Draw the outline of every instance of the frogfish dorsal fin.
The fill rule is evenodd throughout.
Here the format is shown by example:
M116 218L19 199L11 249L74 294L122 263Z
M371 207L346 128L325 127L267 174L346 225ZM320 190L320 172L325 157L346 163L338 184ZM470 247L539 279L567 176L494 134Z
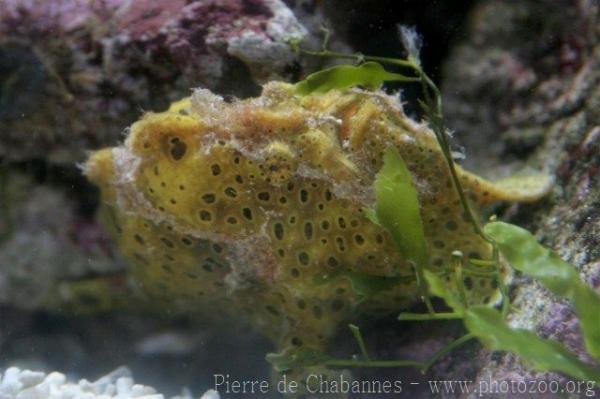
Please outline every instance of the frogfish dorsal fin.
M494 181L490 181L468 172L461 169L459 175L464 188L471 200L475 201L479 206L484 207L493 203L502 201L527 203L536 201L547 195L551 190L553 186L553 176L540 172L522 172Z

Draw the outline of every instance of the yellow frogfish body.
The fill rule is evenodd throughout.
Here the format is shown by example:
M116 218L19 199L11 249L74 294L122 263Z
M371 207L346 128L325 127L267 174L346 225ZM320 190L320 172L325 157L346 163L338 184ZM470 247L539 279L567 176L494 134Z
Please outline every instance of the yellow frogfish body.
M382 93L355 89L302 96L295 95L293 85L273 81L264 87L261 97L228 102L206 90L198 90L189 98L174 103L165 113L147 113L131 127L124 145L93 153L85 166L85 174L101 188L105 215L123 253L130 262L130 281L147 301L174 312L224 315L235 319L243 316L274 341L277 348L323 348L338 326L361 313L394 313L414 303L418 298L414 267L401 256L388 231L367 217L365 210L374 207L374 180L382 165L383 151L394 145L410 170L417 190L432 270L442 270L452 265L452 251L459 250L469 258L490 259L491 246L477 235L464 214L447 165L432 130L406 117L397 98ZM458 168L459 177L476 212L498 200L533 201L547 191L548 183L494 184ZM496 300L498 281L485 277L465 276L464 285L470 302L484 303ZM374 282L376 289L364 289L365 284Z

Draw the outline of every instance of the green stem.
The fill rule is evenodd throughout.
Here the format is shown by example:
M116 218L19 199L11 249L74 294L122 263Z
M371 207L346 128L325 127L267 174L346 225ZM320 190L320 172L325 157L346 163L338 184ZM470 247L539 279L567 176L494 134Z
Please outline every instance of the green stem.
M508 292L508 288L500 273L500 267L499 250L496 242L493 240L492 248L493 246L493 252L492 256L494 262L496 262L498 268L496 272L497 275L496 278L498 282L500 291L502 296L502 307L501 311L504 319L506 319L510 310L511 305L509 299Z
M496 266L496 265L493 260L488 260L478 259L470 258L472 259L468 259L468 263L469 263L475 266L482 267L488 266L492 267Z
M462 260L463 254L459 251L453 251L452 256L453 270L455 271L453 274L455 282L460 298L462 305L466 308L468 304L466 292L464 285L464 280L462 274Z
M469 221L472 225L478 235L492 246L492 262L499 269L500 263L498 250L496 242L484 232L467 199L458 175L454 161L452 157L443 119L443 114L441 98L441 94L438 88L422 70L418 64L413 63L413 66L422 80L433 93L435 98L435 106L429 95L428 91L424 88L423 92L427 104L430 109L430 123L437 138L450 172L452 182L455 188L464 211ZM510 304L507 300L508 296L508 290L503 281L499 281L500 290L503 297L502 308L502 312L504 315L508 314ZM498 272L498 280L501 277Z
M422 321L443 320L447 320L462 319L463 316L461 314L454 312L450 312L438 313L440 312L432 314L424 313L402 313L398 316L398 320L405 321Z
M475 216L469 204L458 175L454 161L453 161L443 122L439 119L436 135L440 144L444 156L450 172L453 183L464 211L467 217L477 233L479 235L485 240L493 244L493 241L484 233L478 220Z
M465 267L463 267L463 271L465 275L466 275L483 278L493 278L497 276L498 274L496 270L488 271L473 270L473 269Z
M394 74L392 75L396 75L391 78L386 80L390 81L403 82L411 83L415 83L420 81L420 79L416 77L409 77L402 75L398 74Z
M419 65L414 62L409 61L412 67L422 80L427 88L432 91L435 99L435 105L428 91L424 86L423 92L426 102L431 109L432 113L430 116L433 130L437 138L450 171L452 181L457 192L462 206L469 220L478 234L488 242L494 243L483 231L468 202L458 175L455 164L452 157L443 119L443 111L440 91L433 81L427 76Z
M435 314L435 311L431 302L428 292L427 285L424 283L425 279L423 271L423 267L420 265L414 265L418 293L419 291L419 295L424 302L427 308L428 314Z
M346 359L335 359L324 362L323 365L331 367L359 367L380 368L413 367L418 369L423 373L427 372L435 362L459 346L476 337L472 334L466 334L447 345L441 349L425 362L420 362L412 360L368 360Z
M359 327L353 324L349 324L348 327L349 327L357 342L361 351L362 355L364 359L369 361L370 359L361 333Z
M343 53L327 50L315 51L303 49L297 47L298 50L306 54L314 56L325 57L337 58L344 59L351 59L360 62L367 61L371 61L385 63L404 67L408 67L414 70L414 63L410 61L406 60L402 60L384 57L372 56L367 56L360 54L349 54Z

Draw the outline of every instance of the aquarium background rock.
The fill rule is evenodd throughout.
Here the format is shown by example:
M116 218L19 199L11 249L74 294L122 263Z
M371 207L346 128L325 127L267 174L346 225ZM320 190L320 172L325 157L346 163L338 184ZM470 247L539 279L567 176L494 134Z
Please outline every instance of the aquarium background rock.
M256 83L275 78L289 79L302 70L302 65L286 43L290 40L308 36L308 32L285 4L277 0L145 1L105 0L101 1L55 0L45 2L8 0L0 2L0 70L3 75L0 120L4 128L0 141L0 155L11 160L24 160L39 157L55 162L82 161L87 150L113 144L119 140L122 129L135 121L141 111L162 109L172 101L190 93L190 88L204 86L230 95L245 96L258 93Z
M270 370L262 357L270 348L264 339L225 328L218 332L200 321L159 319L119 313L82 318L60 313L43 295L64 279L113 272L125 267L94 215L97 193L80 175L75 163L83 160L87 151L122 141L122 131L145 110L163 110L171 100L188 95L190 87L208 87L221 95L256 95L257 84L273 77L293 80L319 66L315 60L297 58L280 45L287 37L307 32L311 46L319 46L319 24L328 17L336 46L382 55L400 55L394 27L397 22L412 24L425 35L424 66L442 85L448 124L454 131L455 143L466 147L466 166L494 178L526 167L541 168L556 175L556 187L551 197L539 204L497 209L504 218L533 230L543 243L577 266L585 280L600 291L599 222L600 189L598 185L600 124L598 3L590 0L545 2L477 1L462 2L461 8L415 1L381 1L372 7L346 1L185 1L131 2L108 0L97 2L58 0L44 2L3 0L0 4L0 361L1 369L9 366L67 373L72 381L99 378L122 364L129 366L140 383L155 387L167 397L176 395L187 385L197 397L212 386L211 373L226 371L238 376L268 378ZM489 352L473 342L442 360L424 377L414 370L355 370L355 378L393 378L424 382L430 379L557 380L557 375L532 373L514 356ZM464 332L459 322L401 323L394 320L366 320L361 326L370 351L379 358L410 358L423 359ZM535 329L540 335L561 340L585 360L577 322L568 304L558 301L531 280L519 278L512 292L515 308L511 315L512 325ZM340 330L335 356L358 352L350 332ZM282 28L273 39L267 32L268 22ZM428 397L427 386L410 391L417 397ZM408 102L413 92L403 91ZM231 361L231 354L244 354Z
M472 12L468 38L453 49L444 67L444 92L448 122L458 133L459 140L468 149L479 148L483 151L468 150L468 164L485 166L492 175L503 175L511 169L531 167L548 171L556 176L556 188L548 199L535 205L510 207L504 214L508 219L533 231L543 244L555 250L579 270L583 279L600 292L600 188L597 181L600 168L600 114L597 109L600 99L600 26L598 22L598 3L593 1L540 3L534 1L512 2L481 2ZM529 279L519 278L512 293L514 306L510 317L512 326L535 330L543 337L559 340L586 361L594 363L585 353L577 321L572 308ZM475 379L514 380L566 380L556 375L530 372L515 356L482 350L477 358L479 363Z

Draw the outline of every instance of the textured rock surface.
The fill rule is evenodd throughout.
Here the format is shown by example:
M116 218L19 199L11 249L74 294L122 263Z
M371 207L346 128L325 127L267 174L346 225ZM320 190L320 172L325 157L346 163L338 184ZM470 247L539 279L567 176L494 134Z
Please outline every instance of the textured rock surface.
M507 216L516 223L531 228L542 241L576 266L585 280L600 291L600 187L597 180L600 167L600 115L597 108L600 103L600 31L598 23L598 3L591 1L556 1L542 4L534 1L512 2L487 1L480 4L473 12L468 39L454 49L445 69L444 94L449 125L456 129L462 142L469 148L485 148L481 153L469 151L470 161L478 165L488 165L491 175L507 173L503 165L540 167L556 175L556 187L552 196L545 202L534 206L516 206L508 209ZM521 278L515 285L511 322L514 326L532 329L544 336L559 340L585 360L592 361L584 352L576 319L570 306L556 299L534 282ZM473 369L475 379L512 380L542 379L564 381L560 376L528 372L514 356L491 354L484 350L479 355L479 365Z
M13 304L27 309L47 308L53 305L47 302L50 293L54 291L61 279L72 279L81 278L88 273L110 273L123 269L118 254L102 227L86 216L77 216L76 201L61 190L48 184L38 184L24 173L12 173L5 183L5 190L2 203L6 212L3 216L1 224L6 234L0 242L0 304Z
M0 97L0 156L12 160L25 160L38 156L56 162L82 161L86 150L116 143L123 128L135 120L141 109L161 109L171 100L188 94L192 87L206 86L222 92L244 96L256 93L256 83L271 78L290 78L300 65L286 43L290 39L304 37L308 33L283 2L276 0L131 1L119 0L88 1L60 0L46 2L6 0L0 3L0 69L2 93Z

